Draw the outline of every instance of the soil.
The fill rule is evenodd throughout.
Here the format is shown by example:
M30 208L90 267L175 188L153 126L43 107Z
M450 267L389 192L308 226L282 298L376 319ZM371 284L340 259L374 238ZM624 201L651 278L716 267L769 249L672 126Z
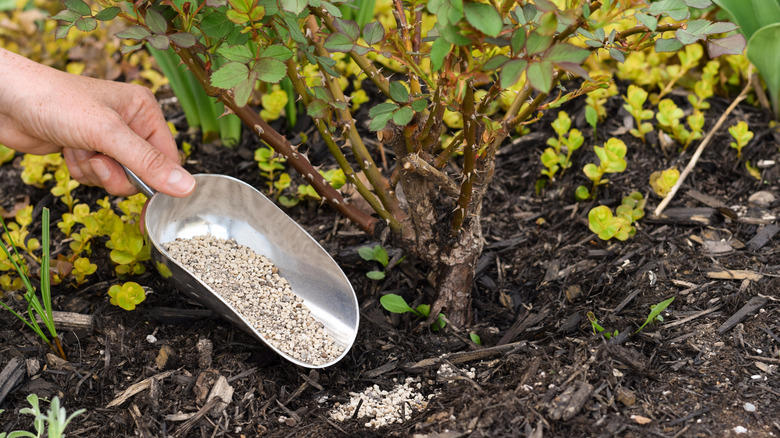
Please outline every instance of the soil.
M731 147L725 127L718 133L672 203L666 219L648 217L661 199L648 193L647 217L638 222L636 235L625 242L601 242L587 227L587 213L596 203L574 203L573 188L587 181L578 169L596 158L590 147L616 135L629 145L627 172L610 176L610 183L599 191L598 202L613 207L633 189L647 194L649 173L675 165L682 170L694 151L663 150L653 134L645 145L627 134L619 96L608 101L609 118L599 126L597 141L585 121L581 100L564 107L586 138L585 147L576 153L574 166L538 196L533 189L540 170L539 158L557 111L552 111L527 134L501 148L494 185L484 203L485 247L473 286L475 323L472 327L451 327L435 334L412 315L390 315L378 304L381 294L396 292L415 304L432 302L425 268L406 258L381 281L368 280L365 273L377 267L359 258L357 248L378 243L320 204L308 202L287 210L339 263L353 283L362 308L359 336L347 357L332 367L315 371L291 365L165 283L152 267L135 280L150 290L146 301L130 313L108 303L107 288L116 281L106 249L96 244L91 259L101 267L81 288L62 284L53 291L56 309L91 315L96 323L90 332L63 335L70 362L57 364L30 331L6 312L0 312L0 368L19 357L32 367L0 405L0 432L32 427L31 417L19 414L31 392L44 397L59 396L67 410L87 409L68 426L69 437L249 437L416 436L420 437L731 436L774 436L780 433L780 317L780 265L776 240L780 165L766 162L760 181L749 175ZM350 394L375 385L388 391L408 377L419 379L419 390L430 402L407 421L376 429L364 427L365 419L332 420L328 415L334 403L349 403ZM179 138L196 142L187 166L191 171L229 174L262 189L266 186L251 156L258 143L249 133L235 150L198 143L191 133ZM743 152L745 161L778 160L778 139L764 110L741 104L724 126L746 119L756 135ZM29 196L37 211L48 205L55 219L65 208L46 191L21 184L17 163L0 167L2 207L11 209L18 196ZM234 391L227 406L205 400L220 375ZM645 321L652 306L674 296L662 320L634 333ZM85 203L105 196L100 188L79 187L75 195ZM610 332L620 332L609 340L593 332L588 311ZM721 115L730 101L712 97L708 117ZM303 123L296 130L308 133L316 162L317 141L310 126ZM141 390L125 400L116 397L141 381ZM760 190L772 195L766 204L754 202ZM174 107L167 114L182 125L182 117ZM471 332L480 336L482 346L468 340ZM679 106L688 107L683 95L674 95ZM456 372L440 374L442 363ZM31 234L40 235L39 222ZM705 132L715 123L708 119Z

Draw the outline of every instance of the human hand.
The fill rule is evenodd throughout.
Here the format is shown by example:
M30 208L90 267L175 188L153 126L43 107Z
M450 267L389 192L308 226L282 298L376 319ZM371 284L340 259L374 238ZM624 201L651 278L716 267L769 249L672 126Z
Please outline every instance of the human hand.
M181 167L177 147L153 94L142 86L96 79L65 73L39 64L0 48L0 143L23 153L40 154L62 152L72 177L81 183L102 186L110 193L122 196L133 194L139 191L129 182L119 162L123 164L153 189L172 196L183 197L191 194L195 186L195 179Z

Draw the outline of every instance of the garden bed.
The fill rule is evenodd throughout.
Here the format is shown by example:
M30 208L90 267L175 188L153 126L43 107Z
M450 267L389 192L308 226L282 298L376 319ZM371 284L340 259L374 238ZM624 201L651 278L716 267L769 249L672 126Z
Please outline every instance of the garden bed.
M59 286L54 291L55 308L93 317L94 327L63 335L70 362L57 362L33 335L8 313L0 313L0 367L25 363L1 406L0 431L31 427L31 417L17 414L31 392L43 397L59 396L67 410L86 409L68 428L68 436L181 436L440 436L728 436L746 430L751 437L780 434L780 385L777 380L780 345L777 302L780 271L775 243L779 164L766 165L760 181L750 176L736 157L725 128L715 137L668 211L670 217L640 219L637 234L625 242L601 242L588 228L587 213L596 203L572 203L574 187L584 182L578 169L592 158L590 152L577 155L573 168L538 196L533 191L540 169L539 159L557 111L550 112L527 134L502 147L498 157L495 182L483 205L486 244L475 279L475 325L432 334L420 319L387 314L378 302L381 295L392 292L423 304L433 301L423 268L406 259L382 281L369 280L365 274L376 267L358 257L358 248L377 243L328 208L313 202L300 204L287 212L323 245L346 272L356 290L361 307L361 327L352 351L339 364L319 371L296 367L174 290L151 267L135 280L151 292L136 310L128 312L110 304L106 292L115 279L106 249L96 244L91 260L102 265L83 287ZM675 164L682 169L692 153L668 153L658 147L621 134L628 147L628 171L612 176L598 203L614 206L631 190L646 192L649 173ZM246 132L242 143L233 150L197 143L187 165L190 171L233 175L259 188L266 187L251 157L257 141ZM407 382L411 392L422 395L419 404L397 398L393 405L410 419L374 429L362 415L371 403L364 400L343 419L332 413L336 404L349 405L351 396L373 387L390 392ZM56 219L66 209L47 192L21 184L18 162L0 167L0 201L8 211L26 195L38 211L47 205ZM752 162L778 159L778 134L770 130L766 113L742 104L725 124L747 119L756 136L742 153ZM563 107L584 134L587 147L623 131L622 102L618 95L606 104L611 118L599 126L599 139L594 141L580 101ZM652 306L675 296L662 321L627 339L645 320ZM594 334L586 313L592 312L603 327L621 334L609 340ZM105 196L100 188L79 187L75 195L87 204ZM730 101L712 97L709 117L721 114ZM480 335L482 347L468 341L471 332ZM647 213L661 200L650 194ZM182 120L176 108L169 108L168 117ZM224 399L208 396L215 386ZM40 235L40 223L31 226L32 235ZM715 123L707 119L705 132Z

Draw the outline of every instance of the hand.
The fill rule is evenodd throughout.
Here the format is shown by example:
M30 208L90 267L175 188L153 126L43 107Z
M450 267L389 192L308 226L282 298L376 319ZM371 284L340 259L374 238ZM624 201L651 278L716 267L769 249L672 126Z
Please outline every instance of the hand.
M39 64L0 48L0 143L23 153L42 154L62 152L72 177L81 183L102 186L111 194L126 196L138 191L128 180L119 162L123 164L153 189L172 196L183 197L191 194L195 186L195 179L181 167L176 145L157 102L151 92L142 86L96 79L66 73Z

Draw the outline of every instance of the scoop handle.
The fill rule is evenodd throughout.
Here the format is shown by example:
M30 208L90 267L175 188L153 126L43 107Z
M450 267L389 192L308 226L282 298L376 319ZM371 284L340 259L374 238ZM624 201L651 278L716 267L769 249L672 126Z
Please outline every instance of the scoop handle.
M143 181L133 172L129 169L123 165L122 166L130 182L141 192L149 198L153 197L157 192L149 186Z

